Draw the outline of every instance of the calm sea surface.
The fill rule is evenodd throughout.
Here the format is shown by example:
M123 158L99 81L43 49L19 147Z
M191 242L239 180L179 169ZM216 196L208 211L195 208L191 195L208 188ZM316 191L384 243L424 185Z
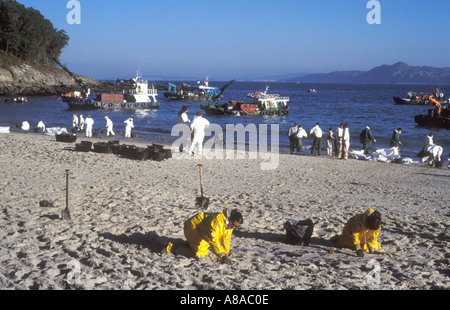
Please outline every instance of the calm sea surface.
M239 116L207 116L209 121L222 127L225 135L225 124L253 124L257 125L262 124L279 124L280 132L280 148L286 153L288 146L287 130L297 121L308 131L318 122L325 133L331 126L335 131L340 122L347 122L350 130L351 138L351 148L360 150L359 134L366 125L370 126L377 142L372 146L372 150L388 147L394 129L400 127L404 130L400 137L402 144L402 155L417 160L415 156L421 149L427 134L433 131L436 144L443 146L445 159L450 151L450 131L443 129L420 128L416 126L414 115L427 113L428 106L404 106L394 105L392 97L406 95L408 91L431 92L437 88L431 85L356 85L334 84L305 84L270 82L236 82L230 85L225 92L223 100L245 100L247 93L264 90L267 84L269 88L268 93L290 97L290 114L286 116L267 116L263 117ZM84 118L89 113L95 121L94 131L105 126L104 115L109 116L114 123L114 129L118 137L123 137L124 126L123 122L130 117L134 118L135 132L138 139L151 141L155 138L162 139L168 142L173 141L178 137L171 137L171 129L177 122L177 113L184 104L189 107L189 117L192 119L197 111L202 111L199 107L202 102L166 101L162 91L159 91L158 99L161 104L160 110L82 111L75 112L67 110L67 105L58 99L59 96L29 97L27 104L13 103L4 103L4 98L0 98L0 126L11 126L11 131L16 131L16 125L26 120L30 123L31 128L35 127L39 121L43 121L47 127L65 127L70 130L73 113L83 114ZM443 86L438 88L450 97L450 86ZM226 82L210 82L210 86L222 87ZM310 88L318 89L318 93L307 93ZM308 139L304 146L310 145L312 141ZM325 140L321 145L325 148ZM196 85L195 81L189 84Z

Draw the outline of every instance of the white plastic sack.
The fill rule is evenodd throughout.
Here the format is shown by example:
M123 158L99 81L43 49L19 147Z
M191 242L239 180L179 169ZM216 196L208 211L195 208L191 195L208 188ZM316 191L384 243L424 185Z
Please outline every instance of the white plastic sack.
M350 150L349 153L353 158L361 160L373 160L385 162L391 162L395 160L400 158L397 148L387 148L383 149L379 149L374 152L372 152L372 154L368 156L365 155L363 150L358 151L356 150ZM410 160L404 160L407 158L403 158L402 161L404 163L409 163L412 161Z
M57 134L67 134L69 133L66 128L54 127L50 128L47 128L45 131L46 136L47 135L51 135L53 136Z
M0 127L0 133L10 133L10 127Z
M388 162L390 162L396 159L400 158L400 156L398 154L398 149L396 148L384 148L386 149L381 149L377 150L370 155L375 159L379 161Z
M349 150L349 155L354 158L360 160L370 160L371 158L371 156L367 156L365 155L363 150L358 151L356 150Z

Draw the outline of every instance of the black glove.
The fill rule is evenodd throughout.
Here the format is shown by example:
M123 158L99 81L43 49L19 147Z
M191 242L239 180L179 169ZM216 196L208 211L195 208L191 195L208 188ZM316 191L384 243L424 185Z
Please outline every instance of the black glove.
M360 257L364 257L364 251L362 249L358 249L356 252L357 256Z
M226 255L225 255L221 257L220 261L222 264L226 264L230 265L232 262L230 258Z

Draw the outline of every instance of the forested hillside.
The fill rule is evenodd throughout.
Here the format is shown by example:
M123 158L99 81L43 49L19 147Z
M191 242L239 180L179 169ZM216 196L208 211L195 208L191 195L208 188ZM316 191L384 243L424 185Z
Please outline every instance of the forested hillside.
M48 20L38 11L32 8L27 8L23 5L13 0L0 0L0 49L21 59L30 64L49 64L52 58L58 59L63 49L69 42L69 38L64 30L59 30L54 28L52 23Z
M52 23L38 11L32 8L27 8L14 0L0 0L0 96L31 95L55 95L63 93L79 88L72 77L63 70L59 68L52 58L59 59L63 49L68 45L69 38L64 30L55 29ZM110 89L110 83L100 82L86 77L78 76L82 79L84 84L94 90Z

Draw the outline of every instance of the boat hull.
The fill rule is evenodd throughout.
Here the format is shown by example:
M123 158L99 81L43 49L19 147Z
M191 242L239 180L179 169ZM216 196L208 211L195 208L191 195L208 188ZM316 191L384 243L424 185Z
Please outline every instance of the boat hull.
M422 104L412 100L411 99L403 98L395 96L393 96L394 102L394 104L401 105L415 105Z
M276 108L268 109L261 110L258 105L246 102L230 102L226 104L216 105L200 105L200 108L204 111L206 115L239 115L243 116L247 115L254 116L285 115L289 114L289 110L288 106L280 108Z
M158 109L161 105L157 102L109 102L97 101L92 99L70 98L63 98L63 101L66 102L69 107L69 110L112 110L135 109Z
M213 99L210 97L212 96L203 96L196 94L189 93L185 94L178 94L166 92L164 95L168 100L179 101L205 101Z
M181 101L185 101L187 100L187 96L183 94L176 94L167 92L163 94L168 100Z
M415 122L421 127L439 128L450 129L450 110L446 109L442 110L441 115L437 115L433 109L430 109L428 114L424 115L416 115L415 118Z
M402 97L394 96L393 95L394 104L399 105L434 105L434 103L432 101L427 99L423 100L422 99L418 100L411 99ZM448 99L443 99L438 101L442 104L441 105L447 104L449 102Z

